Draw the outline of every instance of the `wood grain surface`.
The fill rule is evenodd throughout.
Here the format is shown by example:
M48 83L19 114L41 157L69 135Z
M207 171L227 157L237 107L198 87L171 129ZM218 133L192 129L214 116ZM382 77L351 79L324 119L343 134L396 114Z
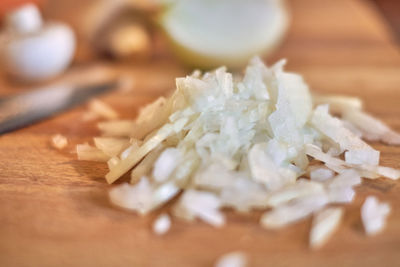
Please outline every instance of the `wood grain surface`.
M386 19L390 24L392 28L393 32L396 36L398 41L400 41L400 1L396 0L372 0L376 3L377 7L382 13Z
M221 229L215 229L201 222L189 223L174 219L171 231L163 237L156 237L149 228L156 214L143 217L111 207L107 199L108 186L103 178L107 167L101 163L77 161L73 151L76 144L89 140L97 131L94 122L88 123L81 120L86 107L79 107L63 114L18 131L0 136L0 266L212 266L219 255L235 250L241 250L249 254L251 266L400 266L400 182L382 179L367 181L357 189L357 197L351 205L347 206L343 224L327 245L318 251L311 251L307 244L311 220L307 220L279 231L263 230L258 223L260 212L240 215L227 212L228 220L227 226ZM380 15L368 1L354 0L289 0L292 11L292 26L285 42L276 54L266 61L271 62L285 56L289 61L287 69L302 73L314 91L327 93L337 93L362 96L367 110L381 118L396 130L400 131L400 60L399 49ZM186 72L169 55L150 63L115 65L110 67L129 73L135 80L134 90L128 92L116 91L100 98L118 110L123 118L133 118L141 106L172 90L174 86L174 78ZM360 221L360 206L367 195L374 195L393 206L386 230L375 237L366 237ZM375 142L373 146L382 151L382 164L400 169L400 147L389 147ZM69 138L68 148L62 151L54 150L50 144L50 136L57 133L63 134ZM12 85L3 79L0 83L0 91L2 95L23 91L23 86ZM82 77L81 69L87 66L75 66L67 76Z

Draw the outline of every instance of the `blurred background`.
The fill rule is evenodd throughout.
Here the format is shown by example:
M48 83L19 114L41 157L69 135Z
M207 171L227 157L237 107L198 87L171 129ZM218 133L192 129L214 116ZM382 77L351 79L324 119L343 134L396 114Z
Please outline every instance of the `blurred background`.
M258 54L272 61L283 54L291 60L291 53L285 45L294 41L301 46L318 47L344 41L350 45L363 35L363 28L370 36L371 28L376 34L376 39L383 35L381 29L377 29L373 22L364 20L359 10L364 6L358 6L351 1L338 1L347 6L348 14L336 14L335 5L329 1L307 0L293 0L289 1L271 0L231 1L223 0L219 1L115 0L1 0L0 5L0 24L2 31L0 38L0 47L2 51L2 74L14 81L41 82L61 74L69 67L101 60L121 64L143 64L158 61L169 61L185 67L207 69L221 65L226 65L233 68L239 68L246 64L251 56ZM14 30L12 24L32 24L32 14L14 14L27 4L35 4L43 15L41 28L45 28L52 22L56 22L71 29L74 35L73 40L62 41L66 43L71 42L73 47L61 47L50 40L40 44L32 42L23 47L21 39L29 39L34 35L39 36L42 29ZM387 23L386 27L392 34L394 42L400 38L400 0L362 0L377 10ZM41 46L47 46L44 58L66 61L62 67L50 74L28 74L20 73L23 68L45 68L46 60L35 61L33 56L23 58L20 54L29 53L22 49L39 51ZM356 28L346 24L345 16L354 16L360 26ZM318 6L319 14L291 11L306 9L311 5ZM50 49L51 45L58 46L57 56L53 56ZM21 49L18 57L12 54L15 49ZM57 59L58 54L66 54L65 59ZM23 67L20 62L29 61ZM316 49L314 56L321 52ZM339 35L343 40L336 40Z

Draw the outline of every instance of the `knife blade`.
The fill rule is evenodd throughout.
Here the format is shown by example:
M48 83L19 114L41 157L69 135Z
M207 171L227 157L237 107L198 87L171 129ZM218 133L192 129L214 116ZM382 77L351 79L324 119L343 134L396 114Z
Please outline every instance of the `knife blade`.
M98 84L84 85L75 85L63 84L55 85L35 90L31 92L16 95L0 99L0 134L2 134L21 128L71 108L83 102L91 97L108 91L116 88L118 83L117 80L112 80Z

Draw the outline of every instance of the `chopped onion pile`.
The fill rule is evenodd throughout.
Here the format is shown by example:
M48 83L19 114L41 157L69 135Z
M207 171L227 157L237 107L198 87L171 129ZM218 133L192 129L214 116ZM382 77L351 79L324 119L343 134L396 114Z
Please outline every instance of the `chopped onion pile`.
M132 185L124 184L113 187L110 192L110 200L116 205L145 215L175 199L171 212L175 216L189 221L200 219L216 227L224 226L226 220L222 209L227 207L242 212L258 209L268 210L262 216L260 222L263 227L275 229L289 225L316 214L310 240L311 246L319 247L334 230L344 212L340 209L323 209L332 204L352 202L355 194L354 188L361 183L361 177L373 179L383 176L395 180L400 177L400 170L379 166L380 153L361 139L378 140L390 144L400 144L399 135L380 121L363 112L361 101L356 98L340 96L314 96L314 103L308 87L300 75L283 71L284 61L280 61L271 67L266 67L259 58L254 58L246 69L244 77L233 77L224 67L202 74L197 71L190 76L176 79L176 91L168 98L161 97L151 104L143 108L135 121L117 120L99 123L99 127L104 137L95 138L95 146L78 145L78 155L80 159L107 161L110 170L106 176L107 183L112 183L130 171ZM365 215L363 221L375 220L375 216ZM330 108L341 117L334 117L330 112Z

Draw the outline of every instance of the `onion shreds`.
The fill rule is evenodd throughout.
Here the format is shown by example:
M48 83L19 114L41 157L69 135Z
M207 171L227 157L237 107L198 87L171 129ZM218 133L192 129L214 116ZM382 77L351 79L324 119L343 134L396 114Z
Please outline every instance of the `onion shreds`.
M346 162L338 158L336 158L328 154L323 152L318 146L311 144L306 144L305 147L305 153L310 156L317 160L324 162L327 166L328 168L338 172L340 172L336 170L338 170L346 166ZM337 167L336 169L332 167Z
M351 111L356 110L361 110L363 106L362 102L359 98L355 97L338 95L323 95L313 94L313 101L314 105L329 104L330 110L333 114L343 115L346 111L351 110Z
M354 189L350 186L346 186L342 187L333 187L328 188L327 192L330 204L331 203L350 203L353 201L355 194L355 193Z
M152 170L154 163L162 152L163 147L161 144L159 147L155 149L148 153L138 165L132 170L131 175L131 184L133 184L137 182L142 177L148 174Z
M105 103L99 100L95 99L95 100L90 101L89 105L89 109L91 113L95 114L100 117L102 118L111 120L119 118L118 117L118 113Z
M360 174L355 170L353 169L349 169L344 171L332 179L327 182L327 187L330 188L353 187L358 185L361 184L361 178Z
M340 173L344 171L348 168L353 168L359 171L361 175L361 177L373 179L377 178L381 176L394 180L400 179L400 170L394 169L389 167L368 165L369 164L349 164L342 160L338 158L333 157L328 154L323 152L320 148L316 146L308 143L305 147L306 154L320 161L324 162L327 167L332 170L336 172Z
M215 265L215 267L246 267L247 265L248 260L246 254L242 252L238 251L234 251L236 252L231 252L223 255L218 259Z
M385 203L379 203L378 199L374 196L370 196L366 198L366 199L361 209L361 216L365 231L367 235L374 235L382 231L386 223L386 219L390 212L390 208L389 204Z
M347 169L343 171L343 172L332 179L325 182L326 189L330 203L351 203L354 198L355 194L354 187L362 183L360 175L356 170L351 169Z
M337 118L332 117L328 112L328 105L320 105L315 109L311 120L311 124L317 129L330 139L338 144L343 151L348 150L345 154L345 158L347 163L377 165L379 161L380 152L375 150L346 128L344 126L342 122Z
M261 185L250 180L245 178L239 178L230 183L229 186L225 187L221 190L220 197L222 201L222 206L233 208L238 211L245 212L251 211L253 209L260 209L268 207L267 201L268 195L265 191L265 188Z
M171 220L169 215L167 214L160 214L156 219L153 224L153 232L158 235L163 235L168 232L171 226Z
M95 146L99 149L105 154L111 157L116 156L117 156L125 149L129 146L129 139L125 138L102 137L101 137L95 137L94 140Z
M106 162L110 159L110 156L106 155L104 152L99 149L88 144L78 144L76 148L77 150L78 159L81 160L95 161Z
M68 141L66 137L60 134L55 134L57 135L52 136L51 141L52 141L52 145L56 148L61 150L61 149L65 148L68 144Z
M351 110L344 113L343 117L350 122L357 128L361 131L363 137L368 140L373 141L381 141L390 145L400 145L400 134L395 132L386 125L381 121L364 112L360 110Z
M271 211L264 214L261 218L260 224L264 227L270 229L275 229L280 228L299 221L324 207L329 202L328 197L324 194L315 194L298 199L293 202L288 203L282 205L275 208Z
M325 181L330 179L334 177L334 171L331 170L325 167L317 167L310 170L310 179L314 181L324 182Z
M110 200L116 205L142 214L146 214L172 201L171 214L184 220L191 221L198 219L218 228L225 224L224 207L240 212L249 212L255 209L265 210L260 221L262 227L276 229L303 220L331 204L351 203L355 196L354 188L362 182L361 178L375 179L382 176L395 180L400 178L400 171L387 167L379 166L380 153L360 138L376 140L396 144L398 135L385 125L362 111L362 103L358 98L337 96L314 96L314 104L307 85L299 74L284 72L285 59L270 67L265 66L259 58L253 58L242 76L234 76L223 67L203 74L197 70L193 75L176 79L176 90L168 97L161 97L141 109L136 120L116 120L98 123L102 136L95 139L96 147L80 144L77 149L79 159L107 161L110 170L106 175L107 183L113 183L127 172L131 172L131 185L123 184L113 187L110 192ZM316 215L310 240L311 246L320 246L332 232L340 219L342 211L330 208ZM366 214L377 208L368 204ZM166 223L161 219L161 229Z
M115 121L111 121L101 122L97 125L100 130L104 136L123 137L130 137L132 130L134 126L134 121L128 120L113 120Z
M177 166L179 164L181 156L179 150L175 148L168 148L163 151L154 164L153 173L152 171L152 176L155 180L156 181L160 183L166 181L171 174Z
M167 183L157 187L151 185L147 177L142 177L136 185L122 184L118 186L113 187L110 191L109 196L112 203L120 207L131 210L135 211L140 214L145 214L152 210L156 209L167 202L179 193L179 189L175 186L173 184Z
M159 145L168 137L176 131L181 131L184 125L177 126L176 124L180 122L179 121L174 124L167 124L158 130L157 134L151 138L136 150L134 150L116 166L106 175L106 179L108 183L112 183L138 163L141 160L151 151ZM179 129L173 129L177 127Z
M283 204L288 202L294 200L308 196L318 194L324 194L324 186L320 183L315 182L303 179L300 179L297 183L289 185L284 188L275 191L269 194L266 201L267 205L272 207L276 207Z
M175 206L174 211L174 215L181 218L188 220L194 220L196 217L216 227L222 227L225 223L225 219L223 214L218 210L221 206L221 202L219 198L212 193L192 190L187 190L179 200L178 205Z
M310 240L309 240L311 248L318 248L324 245L337 228L340 222L344 212L343 208L328 208L323 210L322 210L315 215L313 219L312 226L310 233Z
M163 125L168 121L168 117L170 113L171 105L164 97L160 97L152 103L148 105L141 109L137 118L134 124L130 135L138 139L142 139L150 133Z
M364 133L351 122L347 120L343 119L341 120L343 125L343 126L353 133L355 135L360 138L364 137L362 138L369 140L371 140L372 139L368 139L365 135L365 133Z
M152 209L152 189L147 178L143 177L136 185L122 184L115 187L110 190L109 195L111 202L116 205L128 209L133 210L140 214L145 214Z
M273 190L279 189L286 184L290 183L294 183L296 178L296 174L289 169L281 169L273 162L271 158L267 156L265 152L265 148L261 147L265 144L255 144L250 150L248 156L249 165L252 176L255 181L265 185L268 189Z

